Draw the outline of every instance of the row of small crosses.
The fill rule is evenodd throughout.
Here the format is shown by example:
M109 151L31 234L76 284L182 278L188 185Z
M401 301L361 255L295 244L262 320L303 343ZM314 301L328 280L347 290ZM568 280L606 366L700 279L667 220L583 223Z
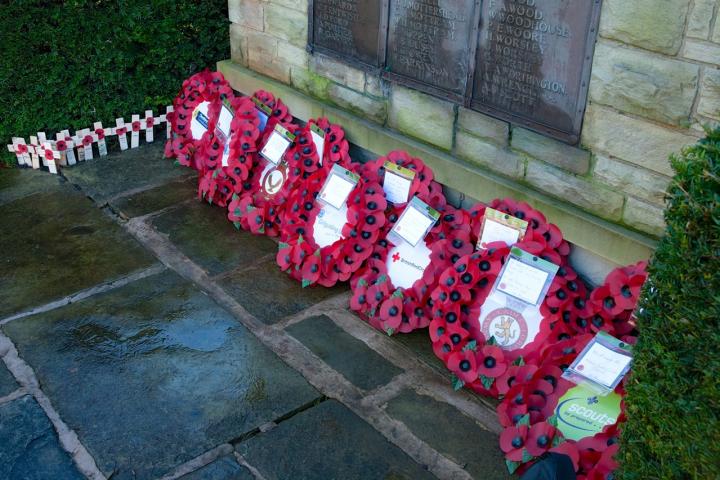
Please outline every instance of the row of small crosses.
M101 122L95 122L92 129L77 130L72 137L67 129L56 134L56 140L49 139L44 132L38 132L37 136L30 136L30 144L26 143L24 138L18 137L12 137L12 144L7 145L9 151L16 155L18 165L31 167L35 170L46 166L52 174L58 174L58 166L71 166L81 161L94 159L93 145L97 143L97 151L101 157L107 155L106 137L117 136L121 150L139 147L140 131L145 131L145 140L148 144L154 141L154 126L166 123L166 135L169 139L171 135L171 124L167 120L167 114L173 111L173 106L167 106L165 115L154 116L152 110L147 110L143 119L138 115L132 115L130 123L126 123L122 117L116 119L116 126L104 128ZM128 146L127 134L130 133L130 145Z

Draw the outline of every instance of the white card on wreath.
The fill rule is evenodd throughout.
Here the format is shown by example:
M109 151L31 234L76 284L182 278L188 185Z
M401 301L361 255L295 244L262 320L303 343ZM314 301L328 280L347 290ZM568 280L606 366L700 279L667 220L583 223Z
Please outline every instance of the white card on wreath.
M490 208L486 208L483 220L481 233L477 245L477 249L485 249L488 244L495 242L501 241L509 246L513 245L523 238L528 226L528 222L513 216Z
M209 108L210 104L207 100L197 105L191 116L191 135L194 140L200 140L209 127Z
M359 181L359 177L354 173L335 164L332 168L317 198L320 202L331 206L336 209L341 209L345 204L350 194Z
M323 162L324 151L325 145L325 131L315 124L311 124L310 128L311 136L317 152L320 166Z
M260 153L261 156L270 162L276 165L279 164L294 138L294 135L280 125L276 125L274 130Z
M506 264L502 275L499 279L497 285L497 290L503 293L511 296L531 305L535 305L541 300L540 296L550 273L527 264L515 258L510 257Z
M400 204L407 203L410 193L412 182L415 176L415 172L409 169L397 165L391 161L386 161L383 166L385 173L384 172L383 188L387 201L394 204Z
M347 221L347 215L348 209L345 203L339 209L323 206L317 216L313 225L313 239L320 249L331 245L337 241L344 238L342 230Z
M388 240L396 245L404 241L410 245L415 246L422 241L440 217L440 213L415 196L411 200L405 208L400 217L391 230L388 235Z

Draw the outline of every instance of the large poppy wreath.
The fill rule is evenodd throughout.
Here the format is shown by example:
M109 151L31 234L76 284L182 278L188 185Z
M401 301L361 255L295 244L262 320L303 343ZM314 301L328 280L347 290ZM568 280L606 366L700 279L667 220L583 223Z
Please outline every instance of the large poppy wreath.
M544 346L533 362L515 367L510 378L512 385L497 409L499 420L504 429L500 437L500 447L504 453L509 471L522 473L538 458L549 451L567 455L571 460L579 479L607 480L617 466L613 458L617 452L620 429L625 420L624 405L624 382L619 385L607 400L619 413L616 418L594 411L592 406L605 400L561 377L562 373L594 336L589 333ZM566 438L562 432L568 425L576 438ZM572 404L569 410L565 408L568 403ZM590 428L593 422L596 428Z
M380 240L375 244L369 261L351 279L352 294L350 307L374 327L391 335L398 332L407 333L419 328L427 327L431 319L430 294L440 273L461 255L473 251L470 242L461 240L462 232L469 238L469 216L465 211L456 209L448 204L442 192L442 187L433 180L433 172L418 158L414 158L402 151L395 151L365 165L363 175L366 180L381 183L384 171L383 166L387 161L416 172L410 187L409 198L416 196L441 213L440 221L432 228L424 240L415 247L407 245L395 245L385 238L396 223L407 204L389 205L385 213L387 220L380 234ZM455 241L448 240L451 235Z
M198 158L197 163L203 166L199 181L198 194L200 198L223 207L227 206L231 199L237 197L250 188L248 181L257 162L257 139L259 135L259 120L254 104L249 97L234 97L230 103L234 113L230 126L230 136L228 141L227 165L222 167L222 160L226 146L223 140L217 136L214 131L206 134L200 148L194 153Z
M202 166L195 162L195 150L200 147L205 133L214 131L222 99L233 97L233 90L220 73L205 70L194 75L184 81L180 91L173 103L174 110L170 118L172 134L165 147L165 156L171 158L176 158L181 165L189 166L200 171ZM199 123L193 120L197 117L208 121L207 129L199 127Z
M330 207L324 208L316 199L333 165L328 163L300 182L289 198L285 219L283 223L277 261L281 269L306 286L317 283L328 288L340 281L347 281L372 253L373 245L377 242L385 220L386 201L382 187L377 182L368 182L361 178L348 197L345 207L337 212ZM328 215L344 215L346 221L339 232L326 227L323 223L329 223ZM340 159L337 164L357 173L361 166L346 159Z
M430 295L433 306L433 317L429 331L435 353L453 371L453 386L460 389L463 385L481 394L496 397L502 394L497 380L513 362L522 362L552 336L552 319L543 318L539 333L529 342L518 333L516 349L507 351L500 347L496 338L489 334L495 324L480 325L479 319L485 302L511 248L502 242L487 244L486 249L464 256L442 273L438 285ZM528 221L528 228L523 240L515 245L532 254L561 265L540 308L541 313L548 310L547 304L563 298L563 305L584 306L584 302L576 302L577 298L585 299L587 290L567 261L569 246L556 226L548 223L543 215L526 204L507 199L502 200L496 199L489 206ZM473 242L479 236L485 210L485 206L476 206L470 213Z
M264 234L274 237L279 236L286 210L290 204L288 198L301 182L317 171L323 165L330 165L342 160L344 164L350 164L349 144L341 127L330 124L326 118L311 120L303 127L293 126L289 130L297 137L286 152L280 164L276 165L266 161L261 161L262 166L248 193L233 203L230 217L233 222L239 222L242 227L256 234ZM325 143L324 152L318 152L312 138L311 128L314 124L325 132ZM323 155L322 162L319 155Z

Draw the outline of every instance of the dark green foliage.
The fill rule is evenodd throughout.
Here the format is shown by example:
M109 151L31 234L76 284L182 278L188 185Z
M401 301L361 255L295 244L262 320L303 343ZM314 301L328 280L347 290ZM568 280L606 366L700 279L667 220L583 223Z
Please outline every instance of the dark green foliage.
M98 121L114 125L114 119L142 113L151 107L156 113L170 103L185 78L206 67L213 69L216 61L229 57L227 0L135 0L57 1L13 0L0 2L0 137L4 153L0 159L14 161L14 157L4 147L14 135L27 138L39 130L54 134L57 130L93 127L91 122Z
M669 189L666 215L667 233L660 243L649 269L650 275L641 303L643 310L639 315L640 339L636 349L634 371L628 390L627 403L629 420L623 435L621 452L622 476L625 480L666 479L720 479L720 129L716 129L698 144L683 151L682 155L671 160L677 175Z

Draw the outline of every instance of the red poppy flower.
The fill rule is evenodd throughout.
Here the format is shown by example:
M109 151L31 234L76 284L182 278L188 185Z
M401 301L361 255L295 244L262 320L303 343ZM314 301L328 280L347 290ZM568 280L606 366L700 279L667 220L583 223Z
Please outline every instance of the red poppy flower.
M617 306L627 310L633 310L635 307L640 294L641 289L647 277L643 274L627 275L623 270L619 268L610 273L605 281L609 285L610 292Z
M45 149L44 152L44 156L45 160L49 161L53 161L54 159L53 151L49 149Z
M304 261L302 265L302 286L305 287L316 282L320 276L320 250L318 249L315 254L307 256Z
M120 128L116 128L116 135L120 136L123 135L127 134L127 128L123 127L118 127Z
M99 141L105 138L105 130L102 128L98 128L97 130L96 128L94 132L97 136Z
M527 449L530 454L535 457L539 457L540 456L552 448L553 441L556 434L556 428L546 422L542 422L534 425L530 428L527 439Z
M380 321L381 319L386 330L388 329L397 330L402 320L402 297L393 295L383 301L380 307L379 315Z
M497 378L505 372L507 368L507 363L503 351L499 347L486 345L480 350L478 372L486 377L493 378Z
M55 145L56 145L57 150L62 152L67 150L67 143L63 140L58 140Z
M93 143L93 138L91 135L87 135L83 137L82 142L83 146L87 147Z
M134 132L138 132L141 128L141 122L139 121L133 121L131 125L132 127L132 131Z
M146 123L146 128L149 128L147 129L153 128L154 124L154 117L148 117L145 119Z
M27 145L23 144L16 144L15 151L21 154L24 154L28 152L28 148Z
M508 460L516 462L522 462L524 456L523 452L529 439L529 431L528 427L523 425L506 428L500 435L500 447Z
M609 286L603 285L594 290L591 294L591 300L597 305L601 307L603 311L611 317L618 315L624 311L624 307L616 303L615 299L610 290Z
M478 378L477 364L474 351L469 350L452 353L448 358L448 367L459 379L466 383L471 383Z

